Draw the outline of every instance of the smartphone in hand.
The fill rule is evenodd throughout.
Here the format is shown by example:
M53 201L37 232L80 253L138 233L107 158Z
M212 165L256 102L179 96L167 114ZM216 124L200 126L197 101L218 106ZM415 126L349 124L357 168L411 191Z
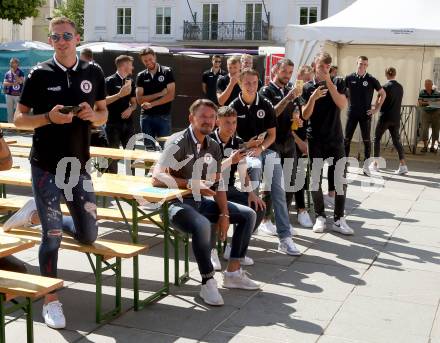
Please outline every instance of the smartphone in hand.
M79 113L81 111L81 107L79 106L65 106L59 110L60 113L65 114L70 114L68 113L72 112L74 116L75 115Z

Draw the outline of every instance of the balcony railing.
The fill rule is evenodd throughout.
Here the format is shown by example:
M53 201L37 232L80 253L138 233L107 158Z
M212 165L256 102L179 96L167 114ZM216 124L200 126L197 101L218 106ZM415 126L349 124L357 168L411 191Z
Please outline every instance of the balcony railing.
M269 40L269 24L263 21L257 23L247 22L198 22L184 21L183 40L200 41L242 41Z

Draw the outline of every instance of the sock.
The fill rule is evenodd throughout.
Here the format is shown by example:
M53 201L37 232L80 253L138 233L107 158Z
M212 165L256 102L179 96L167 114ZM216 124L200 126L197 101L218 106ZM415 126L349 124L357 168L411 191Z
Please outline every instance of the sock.
M229 276L239 276L240 274L241 268L237 270L232 272L226 271L225 274Z
M210 277L206 278L202 278L202 285L205 285L206 284L208 280L213 279L213 277Z

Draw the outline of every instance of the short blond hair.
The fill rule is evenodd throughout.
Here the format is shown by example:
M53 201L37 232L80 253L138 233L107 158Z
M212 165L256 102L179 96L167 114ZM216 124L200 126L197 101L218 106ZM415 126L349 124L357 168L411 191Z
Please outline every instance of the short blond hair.
M75 32L76 34L77 30L75 22L70 19L66 17L55 17L50 21L49 26L49 32L52 32L53 27L57 25L63 24L67 24L71 25Z
M241 61L240 56L232 56L227 59L227 64L234 64L241 63Z

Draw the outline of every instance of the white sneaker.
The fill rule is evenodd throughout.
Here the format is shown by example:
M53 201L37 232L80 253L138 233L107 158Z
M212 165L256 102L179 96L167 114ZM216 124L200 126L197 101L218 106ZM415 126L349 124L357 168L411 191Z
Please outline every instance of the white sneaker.
M256 290L260 289L260 284L256 282L249 278L244 270L241 269L234 272L229 272L225 271L223 274L223 287L228 288L232 288L250 290Z
M31 221L32 215L36 210L36 204L33 198L24 203L26 204L14 214L5 222L2 229L6 232L14 228L26 226L25 227L32 225Z
M291 237L287 237L280 240L280 242L278 246L278 250L289 255L295 256L299 256L302 255L302 254L295 245Z
M313 223L308 212L307 211L303 211L298 214L298 221L301 226L307 228L313 227Z
M222 269L222 268L218 255L217 249L212 249L211 252L211 262L214 268L214 270L219 271Z
M399 167L395 172L395 174L399 175L403 175L408 173L408 169L407 165L399 165Z
M327 194L323 195L325 206L330 209L334 209L335 205L335 197L330 196Z
M296 236L297 234L297 232L295 228L294 228L292 224L290 224L290 233L292 236Z
M346 235L352 235L354 234L354 230L347 224L345 218L343 217L338 220L339 221L334 222L332 229L332 230L340 233Z
M220 306L224 305L224 303L223 299L218 290L217 283L215 279L209 279L206 283L206 284L201 286L200 294L199 294L205 303L214 306Z
M265 222L263 222L261 223L258 228L258 233L261 234L273 236L276 236L277 234L276 226L269 220Z
M369 166L370 171L379 172L379 169L378 164L377 164L374 162L372 162Z
M60 329L65 328L66 324L65 316L64 316L62 308L62 304L58 301L57 300L49 303L45 305L43 305L42 314L42 315L47 326L54 329Z
M322 216L318 216L314 225L313 226L313 232L318 233L323 233L326 227L326 218Z
M240 264L243 266L249 266L254 265L254 260L251 258L247 256L244 256L246 257L240 259ZM232 245L228 244L227 245L224 252L223 257L225 260L229 260L231 251L231 246Z

